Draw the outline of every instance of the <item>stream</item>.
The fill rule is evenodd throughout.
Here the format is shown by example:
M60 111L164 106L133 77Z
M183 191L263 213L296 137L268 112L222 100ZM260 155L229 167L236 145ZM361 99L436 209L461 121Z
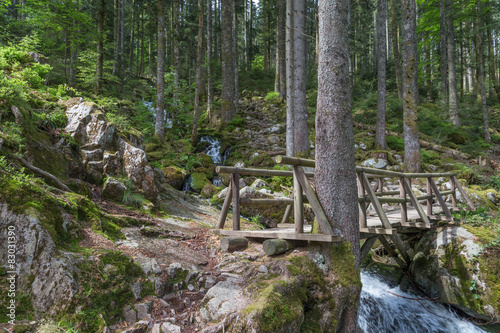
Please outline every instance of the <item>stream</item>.
M449 307L442 304L427 300L422 300L424 297L401 291L399 287L391 287L374 274L362 271L361 278L363 286L361 296L361 304L359 312L359 324L365 333L408 333L412 332L419 333L425 332L446 333L463 333L486 332L459 316ZM412 300L416 298L420 301Z

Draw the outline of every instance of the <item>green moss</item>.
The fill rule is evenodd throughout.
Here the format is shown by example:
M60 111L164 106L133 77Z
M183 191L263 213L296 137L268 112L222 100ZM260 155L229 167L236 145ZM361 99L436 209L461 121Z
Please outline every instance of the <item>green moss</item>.
M477 237L479 242L483 245L485 245L489 244L498 237L498 235L495 231L490 228L483 226L475 226L468 224L464 224L461 226L473 234Z
M190 184L192 189L198 192L200 192L203 188L209 181L206 176L205 174L197 172L191 174L191 184Z
M81 310L68 318L64 318L74 323L76 328L80 331L87 332L93 332L102 331L102 326L107 323L110 324L118 320L121 315L124 306L134 301L134 297L132 293L130 285L138 281L147 281L140 267L136 264L126 255L118 251L109 251L101 253L100 260L86 260L81 263L79 268L79 272L77 277L80 289L79 293L74 297L68 313L73 313L76 308L81 306ZM111 277L105 274L104 266L109 264L118 267ZM144 283L143 291L147 290L149 294L152 294L152 289L150 284ZM101 319L101 314L105 320Z
M347 287L358 286L360 289L362 286L360 278L360 271L356 267L356 261L352 249L352 245L348 242L343 242L337 245L332 245L330 249L330 253L331 263L333 266L332 270L333 270L337 278L340 285Z

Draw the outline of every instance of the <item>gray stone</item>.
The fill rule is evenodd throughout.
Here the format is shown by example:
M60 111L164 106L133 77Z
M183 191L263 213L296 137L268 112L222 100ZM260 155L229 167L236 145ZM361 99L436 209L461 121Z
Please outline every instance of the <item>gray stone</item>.
M220 199L225 198L227 194L228 190L228 188L225 188L219 192L217 196Z
M137 318L137 314L135 310L131 309L123 313L124 319L125 321L130 324L136 322Z
M115 177L121 175L122 171L122 164L119 152L118 151L113 153L109 152L105 152L103 155L103 171L105 175Z
M123 183L112 177L109 177L106 181L103 187L102 194L106 199L115 200L121 200L127 189L127 188Z
M379 158L371 158L367 160L366 160L361 163L362 166L367 167L379 169L385 169L387 166L388 165L387 160Z
M181 264L179 263L173 263L167 268L167 272L170 278L175 278L180 271L184 270Z
M161 329L161 333L181 333L181 329L180 327L169 322L166 322L162 324Z
M142 290L143 289L142 284L140 281L136 281L135 283L131 284L130 285L131 290L133 295L136 300L138 300L141 298Z
M239 194L241 199L245 198L249 198L254 196L256 191L254 188L247 186L246 186L241 189L240 190Z
M103 152L101 148L96 148L98 149L90 150L85 150L81 149L80 151L84 164L91 161L101 161L103 158Z
M135 262L140 266L144 273L144 274L148 276L152 274L157 274L161 273L161 269L156 259L152 258L144 257L140 256L135 259Z
M137 319L142 320L151 318L151 316L149 313L149 308L147 304L145 303L141 303L139 304L135 304L134 307L137 312Z
M221 281L209 290L202 301L202 304L206 304L200 309L200 313L204 320L209 321L216 321L223 316L242 309L249 304L249 300L244 296L242 288L236 284L230 281Z
M266 266L262 265L260 265L258 269L259 272L266 274L268 273L268 270Z
M255 189L264 187L268 187L269 185L264 181L260 179L257 179L249 186Z
M86 168L88 181L92 183L100 185L101 184L104 177L103 172L103 162L101 161L90 161L89 163L88 161Z
M246 166L244 162L242 161L238 161L240 162L235 163L234 167L239 168L245 168Z

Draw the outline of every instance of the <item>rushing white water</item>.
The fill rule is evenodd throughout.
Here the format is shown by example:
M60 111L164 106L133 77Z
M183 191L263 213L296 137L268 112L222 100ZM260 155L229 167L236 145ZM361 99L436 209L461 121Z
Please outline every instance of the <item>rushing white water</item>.
M153 103L154 102L150 101L143 100L142 103L148 110L151 113L153 121L156 117L156 109L153 105ZM165 119L165 128L169 129L172 128L173 124L173 120L167 117L167 113L164 109Z
M205 153L212 159L215 164L219 164L223 162L223 156L220 154L221 142L217 139L210 136L204 136L200 138L200 143L208 142L209 144Z
M409 333L413 332L418 333L426 332L441 333L464 333L485 332L485 331L465 320L454 313L450 308L432 301L424 300L420 297L401 291L399 287L392 288L378 277L367 272L361 272L361 278L363 286L361 296L361 303L359 315L359 324L365 333ZM410 299L416 297L419 301ZM392 293L396 294L402 297L391 294Z

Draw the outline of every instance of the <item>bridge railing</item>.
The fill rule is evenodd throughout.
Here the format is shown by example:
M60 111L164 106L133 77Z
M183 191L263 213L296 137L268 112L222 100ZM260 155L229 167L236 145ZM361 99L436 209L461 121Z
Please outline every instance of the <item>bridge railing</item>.
M404 227L424 228L430 228L430 218L452 221L453 217L450 210L445 202L444 196L451 194L452 210L458 210L456 193L458 190L472 211L476 208L456 178L456 173L406 173L363 167L356 167L358 189L359 221L361 235L367 238L379 235L395 235L396 231L391 224L382 206L383 203L400 204L400 225ZM275 161L279 164L292 166L292 171L240 168L221 166L217 167L217 172L231 174L231 179L218 223L217 229L223 229L232 202L233 210L233 231L240 231L240 205L287 205L282 223L286 222L293 211L294 217L295 239L314 240L310 237L300 236L304 231L304 202L309 203L315 215L321 234L334 236L336 240L341 236L339 231L332 228L309 180L314 177L314 173L304 171L304 167L315 168L315 160L283 156L278 156ZM261 199L239 198L239 179L241 175L293 177L293 198ZM412 192L411 181L416 178L426 178L426 195L417 196ZM371 202L383 226L368 226L367 208ZM384 182L386 178L397 178L399 183L399 191L384 191ZM444 177L450 180L450 190L440 192L435 182L435 177ZM446 216L440 217L433 215L432 205L435 198ZM418 214L417 220L410 221L408 214L409 203L414 207ZM427 201L426 213L419 201ZM377 179L373 189L369 179ZM315 240L322 240L317 236Z

